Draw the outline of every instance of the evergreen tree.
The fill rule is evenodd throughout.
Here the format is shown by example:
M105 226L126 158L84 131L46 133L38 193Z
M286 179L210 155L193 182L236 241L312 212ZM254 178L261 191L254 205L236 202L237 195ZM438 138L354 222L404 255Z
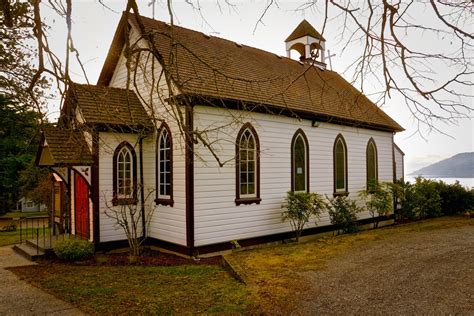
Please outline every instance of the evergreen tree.
M31 110L21 110L8 98L0 94L0 212L5 212L13 209L19 197L20 189L20 172L26 169L31 162L38 145L37 136L39 114Z

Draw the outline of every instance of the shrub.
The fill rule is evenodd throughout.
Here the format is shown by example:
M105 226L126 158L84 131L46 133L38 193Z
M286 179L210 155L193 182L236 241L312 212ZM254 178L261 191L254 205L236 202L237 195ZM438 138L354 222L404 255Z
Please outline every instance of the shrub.
M441 200L440 195L438 191L438 185L435 181L417 177L416 182L414 186L414 193L413 210L419 218L425 218L436 217L442 215Z
M358 231L357 220L357 215L361 210L354 201L347 197L343 196L339 196L334 198L329 198L328 211L331 223L337 227L338 235L341 230L344 233L349 233L353 232Z
M297 243L305 226L309 221L311 217L318 219L321 213L326 207L326 206L321 196L315 193L300 192L296 192L289 191L281 208L285 210L282 213L282 220L285 221L289 220L293 230L295 233L295 238Z
M398 205L396 212L397 220L404 219L411 219L431 217L447 215L461 214L470 209L474 203L474 189L469 190L461 185L457 182L453 184L447 184L441 180L439 182L418 177L413 185L408 182L397 182L393 184L389 184L396 200Z
M471 208L474 203L474 190L468 190L464 187L457 181L453 184L447 184L443 181L437 182L437 189L439 193L441 200L441 205L442 213L446 215L462 214L463 213L470 208Z
M376 215L381 216L385 216L389 214L393 211L393 201L392 194L389 189L388 185L384 183L375 183L371 185L370 184L370 188L359 192L359 196L365 201L365 207L374 219ZM374 222L374 228L378 227L379 219Z
M395 200L396 204L395 216L397 221L410 220L416 219L416 215L413 210L415 197L413 185L408 182L400 181L395 181L397 182L388 184L391 190Z
M73 261L81 260L90 256L94 254L94 248L93 244L86 240L67 239L62 241L58 241L54 247L54 251L57 257L64 260Z

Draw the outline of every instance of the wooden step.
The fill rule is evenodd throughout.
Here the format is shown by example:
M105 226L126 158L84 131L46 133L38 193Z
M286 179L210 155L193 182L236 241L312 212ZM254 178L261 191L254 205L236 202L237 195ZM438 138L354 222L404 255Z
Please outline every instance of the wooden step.
M41 258L45 257L45 252L42 250L32 246L33 245L27 244L20 244L13 246L13 248L14 252L15 251L24 257L31 261L35 261Z

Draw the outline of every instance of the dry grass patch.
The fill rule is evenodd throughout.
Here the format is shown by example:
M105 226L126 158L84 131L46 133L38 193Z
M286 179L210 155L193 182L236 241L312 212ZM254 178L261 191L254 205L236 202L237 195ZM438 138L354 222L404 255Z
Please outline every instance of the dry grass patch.
M225 270L217 266L176 266L172 267L112 266L85 266L60 264L56 263L35 266L12 268L13 272L24 279L63 300L71 303L88 314L106 314L110 315L121 314L206 314L214 313L227 314L245 314L255 309L249 292L245 286L232 278Z
M324 269L338 256L349 250L352 250L378 240L385 240L389 243L391 238L398 238L406 234L411 234L425 231L442 229L470 225L474 225L474 219L468 219L461 217L444 217L361 232L354 234L335 236L327 236L309 241L268 247L254 250L237 252L227 257L233 265L237 265L240 271L244 271L243 277L247 282L253 292L259 297L262 308L269 313L282 313L289 312L288 308L297 304L299 298L304 297L303 293L308 289L303 278L304 272Z
M33 238L30 236L35 236L37 230L33 228L23 229L22 235L23 234L22 238L20 238L20 229L18 228L16 229L18 230L5 232L1 231L0 234L0 247L3 246L11 245L15 244L19 244L21 239L25 240L27 235L28 236L29 236L28 240ZM50 230L50 228L46 228L45 230L45 234L49 234ZM43 232L41 228L40 230L40 234L44 233Z

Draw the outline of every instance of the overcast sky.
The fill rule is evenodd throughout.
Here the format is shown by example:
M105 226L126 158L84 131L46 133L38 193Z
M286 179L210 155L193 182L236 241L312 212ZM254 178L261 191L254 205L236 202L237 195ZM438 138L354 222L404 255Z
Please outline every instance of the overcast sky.
M305 17L318 31L322 28L322 14L317 10L295 11L297 4L305 1L278 1L279 8L273 7L266 14L263 20L264 24L259 24L254 32L255 25L264 9L266 1L233 1L239 5L231 7L224 4L216 5L217 1L205 1L201 2L201 11L194 10L182 1L174 1L175 24L212 35L222 37L239 43L258 48L280 55L286 56L284 40ZM474 128L472 118L460 120L455 124L439 123L438 127L450 136L443 135L437 132L429 133L426 129L422 130L422 135L416 133L419 123L413 119L401 99L395 98L386 102L382 109L407 130L395 135L395 141L406 154L406 174L431 163L454 155L461 152L474 151ZM85 66L89 81L94 84L97 80L122 12L125 8L126 0L103 1L112 11L91 0L75 0L73 4L73 39ZM349 51L341 55L342 46L338 37L340 33L337 24L332 24L333 29L329 28L325 31L326 47L335 55L332 59L333 70L341 73L349 63L355 60ZM64 50L65 25L63 21L43 4L44 16L47 24L51 26L50 34L50 43L59 51ZM155 19L169 22L169 17L165 4L158 0L155 6ZM147 1L140 2L141 15L152 17L152 8ZM49 117L54 121L58 116L58 102L52 101L49 110ZM73 81L84 83L85 79L76 65L73 69ZM420 38L424 45L440 46L432 39ZM346 79L350 79L349 75L345 75ZM472 95L473 91L467 91Z

